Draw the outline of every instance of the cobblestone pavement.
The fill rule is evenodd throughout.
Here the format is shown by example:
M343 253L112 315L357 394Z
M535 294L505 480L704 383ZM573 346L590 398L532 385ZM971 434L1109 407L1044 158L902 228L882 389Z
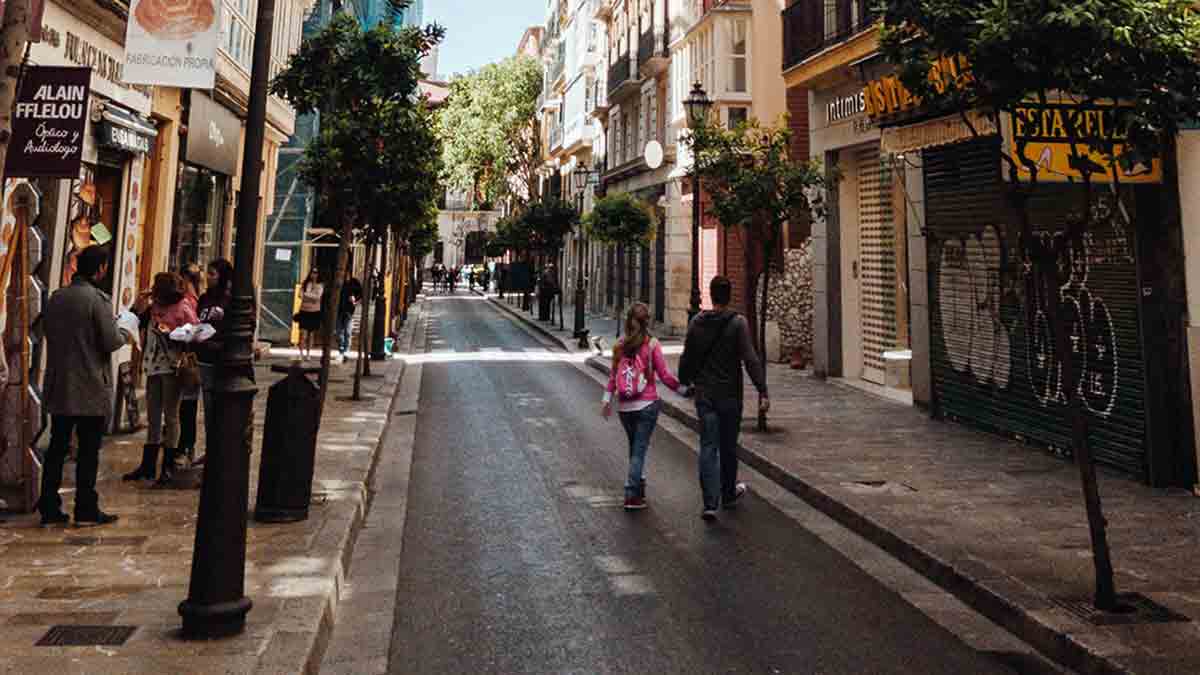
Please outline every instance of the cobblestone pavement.
M1096 626L1078 607L1087 606L1093 590L1092 556L1076 466L1047 452L956 424L934 420L918 410L837 382L823 380L778 364L767 368L772 401L769 432L755 432L752 416L746 420L741 441L745 459L755 468L916 569L1065 665L1087 672L1200 673L1200 626L1193 620ZM1139 593L1185 618L1200 619L1200 573L1192 563L1200 532L1200 501L1186 490L1156 489L1101 471L1100 484L1119 591ZM667 412L694 426L695 420L691 403L667 392ZM606 369L605 359L590 359L593 368ZM679 354L668 348L668 359L675 368ZM569 346L555 330L541 332ZM748 410L756 394L747 388Z
M148 483L123 483L119 477L139 463L144 432L107 438L102 452L98 487L103 508L122 517L116 525L92 528L40 528L35 515L12 517L0 527L0 671L16 673L298 673L312 668L319 656L366 503L365 486L387 423L390 404L404 366L399 360L372 364L376 377L364 380L363 391L371 400L355 402L340 400L351 392L353 361L334 368L319 438L311 511L307 521L289 524L249 523L245 591L254 604L243 635L213 642L180 641L177 606L187 595L199 495L198 489L152 489ZM136 628L123 644L111 646L35 646L53 625L62 624ZM260 389L255 400L254 454L251 461L249 506L253 514L268 386L283 377L268 367L287 360L269 357L255 365ZM65 511L71 511L74 464L67 464L64 493Z

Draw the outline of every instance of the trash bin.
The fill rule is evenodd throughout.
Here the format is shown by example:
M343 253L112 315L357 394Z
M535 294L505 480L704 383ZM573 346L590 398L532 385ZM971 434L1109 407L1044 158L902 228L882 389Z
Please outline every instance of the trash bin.
M293 522L307 519L311 500L320 403L319 387L304 374L320 368L303 368L297 363L286 369L287 376L269 388L262 444L262 453L254 518L262 522ZM284 369L276 366L277 372Z

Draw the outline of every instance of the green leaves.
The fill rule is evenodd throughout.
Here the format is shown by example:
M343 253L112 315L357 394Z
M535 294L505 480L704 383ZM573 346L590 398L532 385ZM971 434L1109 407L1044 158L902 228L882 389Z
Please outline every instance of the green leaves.
M512 215L502 219L496 224L497 235L492 249L501 252L488 254L496 258L505 250L551 252L561 247L564 239L580 221L578 211L569 203L559 199L547 198L533 203Z
M583 220L589 236L603 243L645 246L653 239L655 230L655 220L651 206L627 193L614 193L597 199L592 210Z

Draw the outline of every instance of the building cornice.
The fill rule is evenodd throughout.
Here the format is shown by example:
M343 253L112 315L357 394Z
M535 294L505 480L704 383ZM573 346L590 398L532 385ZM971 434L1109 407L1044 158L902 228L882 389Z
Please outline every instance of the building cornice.
M809 57L803 61L783 71L786 88L803 87L826 86L844 81L847 76L846 71L855 63L875 53L878 49L878 28L873 25L849 39L829 47Z

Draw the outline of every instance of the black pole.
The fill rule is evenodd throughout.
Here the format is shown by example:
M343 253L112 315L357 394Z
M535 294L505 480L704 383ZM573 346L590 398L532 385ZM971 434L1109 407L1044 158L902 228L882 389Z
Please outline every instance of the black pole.
M691 264L691 288L690 305L688 313L688 323L701 311L701 293L699 285L699 244L701 212L699 178L695 168L693 166L692 185L692 231Z
M270 62L276 0L259 0L257 15L245 137L240 196L236 216L235 267L232 302L228 316L221 357L217 365L214 398L216 416L209 422L214 435L208 439L207 460L203 476L188 597L177 608L183 620L182 633L185 638L212 638L242 633L252 602L244 593L250 456L252 451L253 404L257 391L253 361L253 342L256 328L254 272Z
M584 280L584 267L586 260L585 240L581 225L580 233L576 240L577 272L574 299L574 331L573 336L578 340L578 344L581 349L586 349L588 345L588 330L586 326L586 316L585 312L586 298L586 292ZM580 212L582 213L584 196L581 188L578 198Z
M386 318L387 310L384 288L381 284L376 291L370 360L381 361L386 359L385 343L387 324ZM390 230L385 230L382 235L382 241L378 248L380 258L379 273L380 280L384 281L387 273L390 241Z

